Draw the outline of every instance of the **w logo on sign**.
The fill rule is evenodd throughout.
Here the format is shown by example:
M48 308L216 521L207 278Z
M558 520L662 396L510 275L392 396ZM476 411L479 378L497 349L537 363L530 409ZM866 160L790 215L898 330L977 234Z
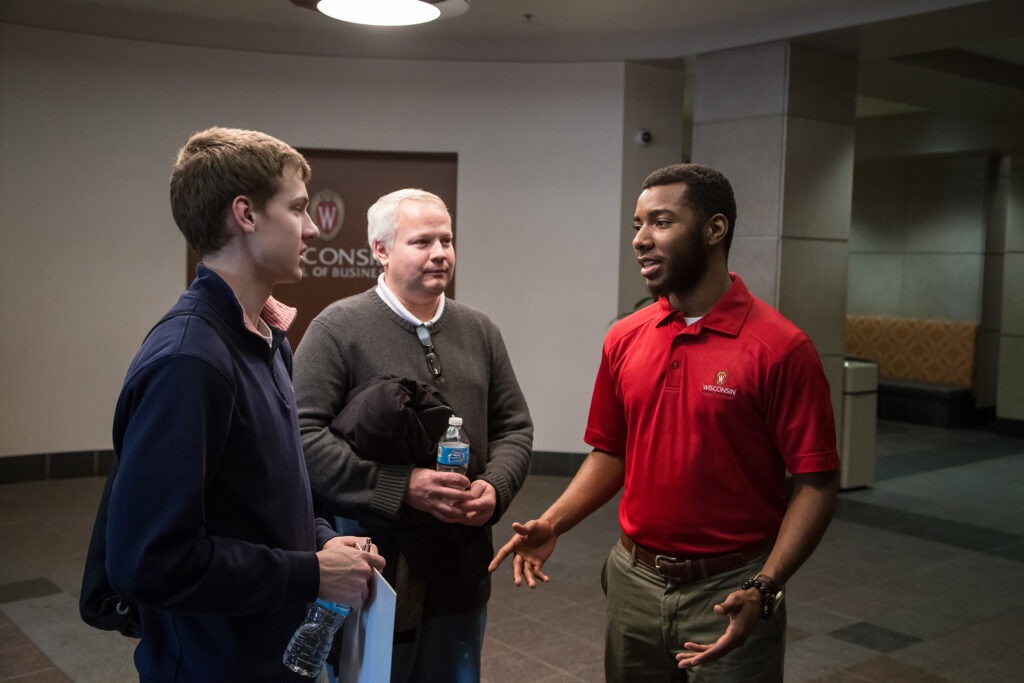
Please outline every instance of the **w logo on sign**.
M309 210L310 215L320 231L320 239L324 241L330 241L340 232L343 225L345 213L344 202L341 195L327 187L316 192L311 199Z

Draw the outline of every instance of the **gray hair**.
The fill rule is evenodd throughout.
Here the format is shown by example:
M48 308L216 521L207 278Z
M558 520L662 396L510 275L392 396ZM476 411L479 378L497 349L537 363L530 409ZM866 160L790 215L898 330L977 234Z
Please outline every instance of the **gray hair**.
M369 244L372 249L375 242L379 242L386 249L390 249L394 241L397 225L398 210L402 201L408 200L430 202L434 202L440 205L448 213L447 207L440 197L432 193L418 189L401 189L380 197L367 211L367 235Z

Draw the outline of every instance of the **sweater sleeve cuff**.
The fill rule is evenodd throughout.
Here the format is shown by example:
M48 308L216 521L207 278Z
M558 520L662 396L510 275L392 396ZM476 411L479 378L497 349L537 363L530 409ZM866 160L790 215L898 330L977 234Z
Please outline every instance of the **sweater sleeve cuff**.
M291 555L289 578L289 584L287 589L288 601L303 602L311 602L315 600L319 593L320 572L318 559L316 553L296 552Z
M323 548L326 542L339 535L334 529L330 521L326 519L317 517L314 521L316 537L316 546L318 550Z
M494 487L497 499L496 507L494 513L488 523L489 526L499 521L510 504L514 496L511 487L506 478L490 474L479 477Z
M378 470L377 480L370 506L376 512L390 519L397 519L407 490L413 469L413 465L381 465Z

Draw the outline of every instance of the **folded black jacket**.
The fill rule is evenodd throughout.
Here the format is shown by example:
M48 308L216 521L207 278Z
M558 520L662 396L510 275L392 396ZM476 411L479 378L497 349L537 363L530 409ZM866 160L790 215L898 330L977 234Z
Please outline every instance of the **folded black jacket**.
M443 396L434 388L412 379L388 375L376 377L356 387L349 393L346 404L330 425L331 430L346 440L358 456L384 464L409 464L419 467L433 467L436 460L436 446L446 429L453 410Z

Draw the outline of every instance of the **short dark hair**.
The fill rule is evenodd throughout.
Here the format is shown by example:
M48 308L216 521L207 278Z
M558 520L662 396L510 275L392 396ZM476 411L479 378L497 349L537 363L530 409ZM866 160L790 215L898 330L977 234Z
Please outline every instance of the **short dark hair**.
M708 166L687 163L671 165L657 170L648 175L643 182L642 189L685 182L687 188L684 199L699 213L700 220L705 221L715 214L722 214L728 220L729 228L724 243L727 254L731 245L736 223L736 203L731 185L724 175L715 169Z
M227 242L228 236L225 227L226 211L235 197L242 195L249 197L257 209L261 209L280 190L280 181L286 169L296 170L303 182L308 182L312 171L303 156L292 147L272 136L257 131L215 127L193 134L179 152L170 180L170 195L172 216L188 243L200 256L216 252Z

